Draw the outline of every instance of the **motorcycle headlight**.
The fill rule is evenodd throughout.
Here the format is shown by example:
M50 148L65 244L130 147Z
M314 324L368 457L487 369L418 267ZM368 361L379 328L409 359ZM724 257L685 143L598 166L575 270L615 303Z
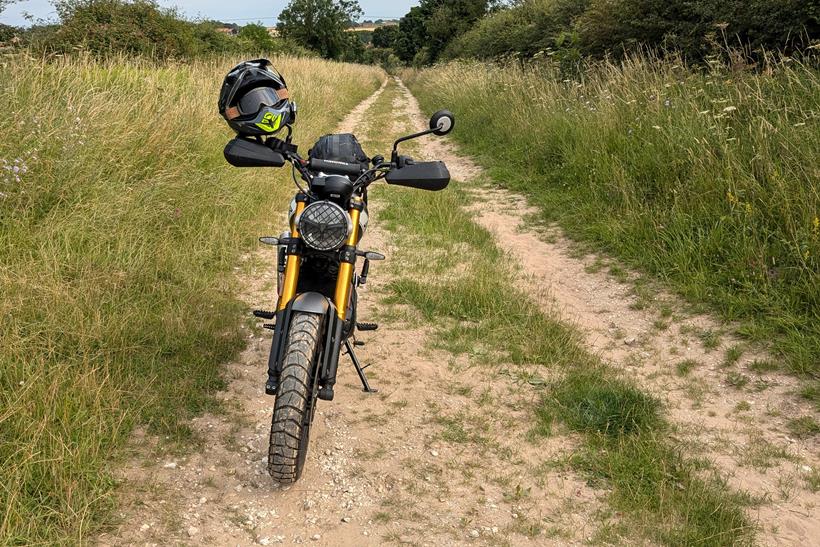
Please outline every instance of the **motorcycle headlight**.
M311 248L321 251L331 251L342 247L352 231L352 222L348 213L337 204L327 201L320 201L307 206L301 214L298 223L298 227L301 238Z

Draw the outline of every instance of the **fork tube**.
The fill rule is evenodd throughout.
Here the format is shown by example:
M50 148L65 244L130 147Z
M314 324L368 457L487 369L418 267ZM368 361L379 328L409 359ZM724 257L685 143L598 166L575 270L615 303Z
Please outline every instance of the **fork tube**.
M364 205L363 201L361 197L354 197L351 201L349 212L352 223L352 231L346 243L346 247L342 253L342 260L339 267L339 272L335 291L334 302L336 307L337 315L340 320L345 320L351 291L352 279L356 256L355 249L358 242L360 230L359 225L360 215Z
M301 257L296 253L298 248L295 241L292 241L288 248L288 255L284 274L281 295L280 293L277 309L280 311L285 309L290 301L295 297L297 286L301 262ZM304 209L307 198L303 193L296 196L297 203L295 212L291 221L291 240L298 240L299 236L298 227L295 221L301 214Z

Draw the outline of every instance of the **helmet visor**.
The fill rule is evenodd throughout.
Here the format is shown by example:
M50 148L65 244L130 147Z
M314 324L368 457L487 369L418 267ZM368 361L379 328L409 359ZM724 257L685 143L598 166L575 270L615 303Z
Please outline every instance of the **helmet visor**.
M248 92L242 97L238 103L239 112L243 115L247 115L256 114L264 106L275 107L284 100L276 90L270 87L258 87Z

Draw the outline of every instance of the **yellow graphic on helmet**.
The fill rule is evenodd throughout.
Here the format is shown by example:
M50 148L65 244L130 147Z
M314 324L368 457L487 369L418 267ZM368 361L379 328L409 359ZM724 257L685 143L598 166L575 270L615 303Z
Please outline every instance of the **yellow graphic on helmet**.
M267 112L264 116L261 122L256 123L256 126L264 131L269 132L274 132L280 129L282 120L283 118L283 114L275 114L271 112Z

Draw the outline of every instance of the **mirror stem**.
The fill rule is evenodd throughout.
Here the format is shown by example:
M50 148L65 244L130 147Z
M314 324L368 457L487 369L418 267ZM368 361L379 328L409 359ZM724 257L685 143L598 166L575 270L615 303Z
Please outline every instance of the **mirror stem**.
M424 131L403 137L396 140L393 146L394 153L397 149L397 148L400 143L433 133L434 131L433 129L429 129Z

